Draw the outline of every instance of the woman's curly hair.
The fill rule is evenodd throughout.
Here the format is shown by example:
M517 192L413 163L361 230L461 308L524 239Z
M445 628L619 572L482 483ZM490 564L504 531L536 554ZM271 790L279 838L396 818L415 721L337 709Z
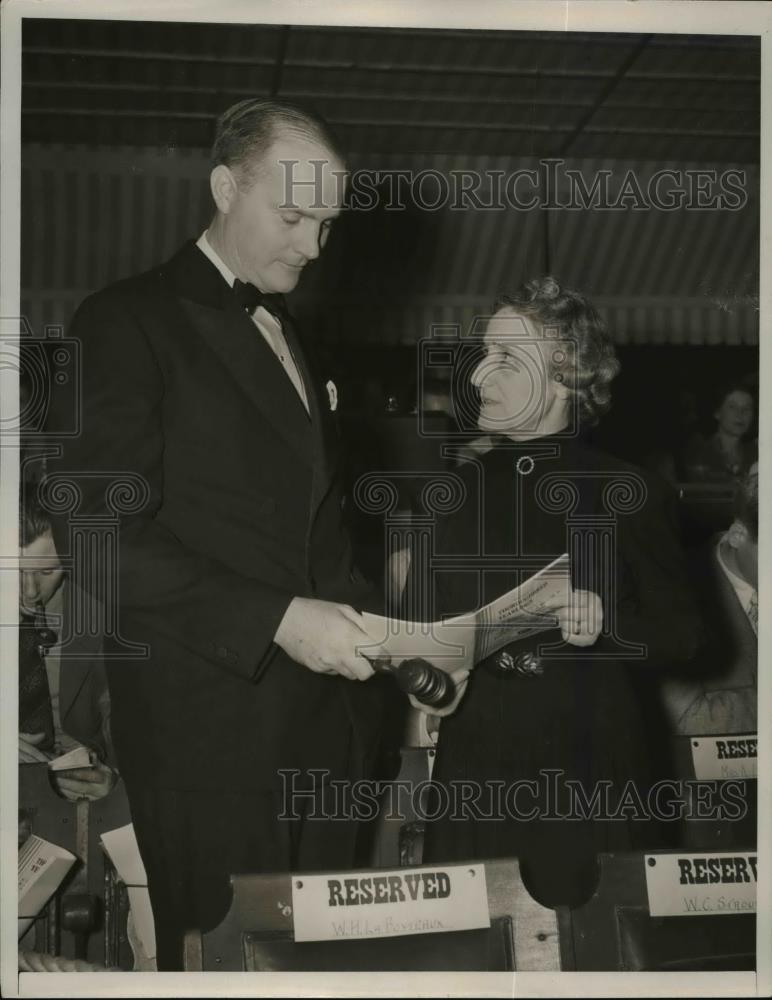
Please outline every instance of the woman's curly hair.
M564 384L574 395L580 423L585 426L594 425L611 406L611 383L621 369L614 347L604 322L589 301L577 292L561 287L554 277L546 276L528 281L515 292L500 295L494 306L494 311L509 308L530 319L547 339L565 341L567 363L558 365L552 360L550 376L560 375Z

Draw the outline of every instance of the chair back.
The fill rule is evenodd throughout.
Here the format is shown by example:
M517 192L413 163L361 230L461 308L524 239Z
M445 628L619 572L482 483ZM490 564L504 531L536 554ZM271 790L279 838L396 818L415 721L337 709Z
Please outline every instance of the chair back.
M516 859L503 859L484 862L489 927L384 936L353 936L345 940L295 941L292 880L302 881L304 874L236 875L231 878L233 898L230 910L219 927L203 935L197 929L187 933L185 943L185 970L248 971L465 971L556 970L560 968L557 918L555 912L536 903L524 888ZM383 875L384 869L370 869L366 872L327 873L330 880ZM399 868L400 877L441 871L442 865Z

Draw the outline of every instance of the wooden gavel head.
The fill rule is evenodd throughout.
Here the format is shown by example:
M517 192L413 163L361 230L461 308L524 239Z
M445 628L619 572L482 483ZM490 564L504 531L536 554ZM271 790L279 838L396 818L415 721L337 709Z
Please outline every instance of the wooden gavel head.
M412 658L402 662L397 670L397 680L402 690L428 706L440 708L450 703L455 695L455 687L448 674L421 658Z

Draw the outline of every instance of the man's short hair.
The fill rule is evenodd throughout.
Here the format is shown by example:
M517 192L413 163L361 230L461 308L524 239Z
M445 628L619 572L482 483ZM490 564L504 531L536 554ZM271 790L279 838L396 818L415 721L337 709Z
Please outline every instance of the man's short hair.
M756 542L758 538L758 472L756 466L743 477L738 484L734 496L734 514L735 520L740 522L747 530L752 540Z
M250 98L231 106L218 118L211 156L213 167L223 163L230 168L239 167L249 183L254 179L254 172L273 143L282 135L289 135L315 142L325 147L343 162L344 158L337 139L327 123L313 110L289 101L282 101L266 98Z
M47 533L52 530L51 518L48 512L42 507L30 489L22 506L20 521L20 547L25 548Z

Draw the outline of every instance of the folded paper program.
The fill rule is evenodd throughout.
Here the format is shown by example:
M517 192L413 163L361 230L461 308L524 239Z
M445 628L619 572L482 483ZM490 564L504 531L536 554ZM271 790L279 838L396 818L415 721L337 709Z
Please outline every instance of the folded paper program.
M522 584L475 611L438 622L426 623L410 622L364 613L368 631L390 655L395 666L405 659L419 657L448 672L463 668L469 668L509 644L553 627L558 623L553 610L567 603L571 590L570 557L564 553ZM361 651L366 654L369 647L363 647Z

